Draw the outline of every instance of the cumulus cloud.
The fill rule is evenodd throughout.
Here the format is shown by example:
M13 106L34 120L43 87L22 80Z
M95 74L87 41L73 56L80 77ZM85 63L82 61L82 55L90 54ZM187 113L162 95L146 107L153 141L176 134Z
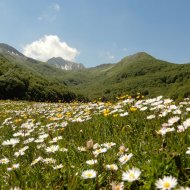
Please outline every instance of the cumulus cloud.
M75 61L76 56L80 54L80 52L76 49L71 47L65 42L60 40L58 36L54 35L45 35L45 36L38 40L24 46L23 50L23 54L28 57L29 57L42 61L46 61L51 58L54 57L61 57L64 59L71 61Z

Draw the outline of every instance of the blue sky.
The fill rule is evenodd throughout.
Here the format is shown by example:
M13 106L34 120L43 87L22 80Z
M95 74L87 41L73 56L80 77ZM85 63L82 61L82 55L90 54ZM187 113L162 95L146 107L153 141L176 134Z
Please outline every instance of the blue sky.
M95 0L31 0L0 0L0 42L7 43L29 56L34 56L38 54L34 50L40 49L39 59L43 60L47 59L47 54L50 56L59 56L59 53L65 58L83 63L87 67L95 66L100 64L117 62L125 56L133 54L140 51L144 51L152 55L157 58L168 61L178 63L185 63L190 62L190 1L188 0ZM46 51L49 44L49 51L53 48L53 53ZM60 52L58 48L62 48Z

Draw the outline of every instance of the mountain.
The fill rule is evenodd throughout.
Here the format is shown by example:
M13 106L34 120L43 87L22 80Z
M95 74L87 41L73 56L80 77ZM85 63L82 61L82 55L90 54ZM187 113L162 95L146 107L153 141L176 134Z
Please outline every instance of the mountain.
M18 51L12 47L6 44L1 43L0 46L0 99L21 99L37 101L56 101L60 100L65 101L70 101L78 99L85 99L80 95L78 95L70 91L63 80L59 81L57 76L61 76L65 74L62 70L56 68L48 64L26 57Z
M119 95L127 94L135 96L137 92L152 97L159 95L175 98L182 98L190 96L190 64L175 64L160 60L144 52L140 52L130 56L126 56L117 63L113 64L103 64L92 68L65 70L56 68L53 64L41 62L30 58L26 57L18 51L10 46L5 44L0 44L0 99L14 99L12 98L40 101L56 101L59 99L66 101L70 101L75 99L86 100L86 98L90 100L96 99L103 96L106 100L113 99ZM54 58L52 60L59 60L64 61L59 58Z
M64 59L60 57L54 57L50 59L46 62L49 64L57 68L64 70L80 70L85 68L83 64L79 63L72 62Z
M6 54L10 54L11 56L11 54L15 56L26 57L24 55L14 48L9 45L4 43L0 43L0 53Z

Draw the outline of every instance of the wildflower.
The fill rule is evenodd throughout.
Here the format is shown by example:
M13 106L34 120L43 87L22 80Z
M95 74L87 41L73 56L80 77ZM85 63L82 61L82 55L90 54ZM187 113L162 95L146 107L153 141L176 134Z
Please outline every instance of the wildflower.
M101 148L99 147L101 146L97 143L93 145L93 149Z
M188 147L188 151L187 149L186 154L190 154L190 147Z
M1 158L3 159L0 159L0 164L5 164L9 163L9 159L5 158Z
M23 190L19 187L11 187L10 190Z
M97 160L95 160L91 159L93 160L88 160L85 162L89 165L93 165L97 163Z
M62 139L63 137L62 136L58 136L58 137L53 138L51 142L50 140L49 143L56 143L57 141Z
M22 143L27 144L34 141L34 138L30 138L26 140Z
M125 113L121 113L120 116L123 117L128 115L128 112L123 112Z
M44 159L42 157L38 157L38 158L34 160L31 164L31 166L36 164L40 161Z
M43 162L47 164L53 164L57 161L55 159L51 158L47 158L43 159Z
M140 111L144 111L148 109L149 108L145 106L145 107L140 108Z
M164 136L167 132L171 132L175 130L175 128L174 127L170 128L162 127L159 131L155 131L157 132L157 134Z
M149 115L150 116L146 116L148 117L146 118L150 120L155 118L155 115Z
M130 111L134 112L138 110L137 109L136 107L130 107Z
M119 159L119 160L121 163L123 165L130 160L133 155L131 152L128 156L127 154L121 156Z
M124 188L124 184L122 181L121 183L117 182L112 182L111 185L112 186L112 190L123 190Z
M58 145L53 145L49 147L48 146L45 150L47 151L45 152L52 153L56 153L54 152L58 151L59 147Z
M84 147L77 147L77 149L81 152L87 151L86 150L86 148Z
M14 154L16 157L24 155L26 150L30 147L26 146L24 147L17 152L14 153Z
M111 148L111 147L116 145L116 143L110 142L102 144L102 145L108 149Z
M141 171L137 168L133 167L133 168L128 170L128 171L122 173L122 180L125 181L132 182L139 179L139 177L141 173Z
M93 152L94 155L97 156L101 153L103 153L107 152L107 148L101 148L97 149L94 151Z
M180 119L181 118L176 116L171 118L168 120L169 125L170 124L173 124L179 121Z
M184 132L185 130L185 129L183 125L179 125L178 127L177 125L177 132L179 133L180 132Z
M86 149L92 149L93 147L93 140L91 138L90 140L86 142Z
M158 179L155 184L157 189L165 190L169 190L173 188L177 185L177 179L171 176L164 176L164 178L162 179Z
M116 164L112 164L110 165L106 165L106 169L110 170L111 171L117 171L118 170L118 166Z
M188 187L178 187L180 188L175 190L190 190L190 188Z
M7 170L7 171L11 171L19 168L20 166L19 162L18 164L13 164L12 167L8 167Z
M68 149L66 148L60 148L59 151L64 152L68 152Z
M82 175L81 175L83 179L88 179L95 178L97 174L95 170L91 169L90 170L86 170L82 172Z
M11 138L10 140L3 141L2 145L6 145L4 146L8 145L12 145L13 147L17 144L18 144L20 140L15 138Z
M119 152L118 155L121 155L128 151L130 149L127 148L123 145L122 144L119 148Z
M60 169L64 166L61 164L53 167L54 170Z

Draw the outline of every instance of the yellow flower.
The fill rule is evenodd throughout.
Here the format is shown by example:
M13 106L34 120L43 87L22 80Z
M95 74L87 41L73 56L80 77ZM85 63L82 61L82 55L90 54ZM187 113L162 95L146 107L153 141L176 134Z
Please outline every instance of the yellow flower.
M138 109L135 107L130 107L130 111L134 112L135 111Z

